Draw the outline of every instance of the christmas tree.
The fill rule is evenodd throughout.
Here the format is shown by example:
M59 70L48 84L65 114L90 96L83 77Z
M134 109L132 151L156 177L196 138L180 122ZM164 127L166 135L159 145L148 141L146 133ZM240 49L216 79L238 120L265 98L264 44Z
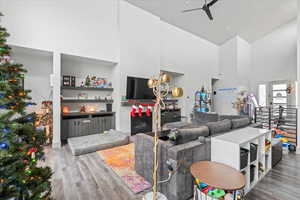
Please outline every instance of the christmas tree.
M34 104L29 96L30 90L24 90L22 84L22 80L26 71L21 64L16 64L10 57L11 50L6 40L9 35L4 27L0 26L0 200L10 199L23 200L29 200L50 199L51 185L50 180L52 173L50 167L42 167L44 159L43 145L47 139L43 130L35 127L35 123L36 117L35 113L26 114L26 107Z

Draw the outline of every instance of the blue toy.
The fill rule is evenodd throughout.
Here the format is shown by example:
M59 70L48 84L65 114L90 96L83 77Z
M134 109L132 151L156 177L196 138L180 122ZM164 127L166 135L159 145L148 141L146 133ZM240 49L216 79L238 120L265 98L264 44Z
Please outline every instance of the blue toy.
M198 185L200 185L201 189L208 187L208 185L202 182Z

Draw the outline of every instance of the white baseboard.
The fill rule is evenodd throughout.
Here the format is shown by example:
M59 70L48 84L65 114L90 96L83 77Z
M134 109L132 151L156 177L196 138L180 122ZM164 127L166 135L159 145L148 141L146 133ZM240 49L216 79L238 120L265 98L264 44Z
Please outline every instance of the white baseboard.
M55 149L60 149L61 147L61 143L60 142L58 143L52 143L52 148Z
M296 152L296 154L300 154L300 147L297 147Z

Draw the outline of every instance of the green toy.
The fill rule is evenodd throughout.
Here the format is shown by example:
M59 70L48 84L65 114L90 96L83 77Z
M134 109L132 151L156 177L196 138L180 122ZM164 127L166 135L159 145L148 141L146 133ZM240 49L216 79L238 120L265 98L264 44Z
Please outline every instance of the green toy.
M225 191L221 189L213 189L208 191L208 195L214 198L217 198L218 199L224 196L225 196Z

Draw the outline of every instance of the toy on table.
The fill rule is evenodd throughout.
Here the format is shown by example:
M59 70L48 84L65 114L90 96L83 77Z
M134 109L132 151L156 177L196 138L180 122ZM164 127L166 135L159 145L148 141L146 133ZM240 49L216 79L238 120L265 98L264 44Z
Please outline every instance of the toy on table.
M203 193L213 198L219 199L225 196L225 194L226 194L224 190L220 189L218 189L211 187L206 184L202 182L198 179L195 179L195 180L197 186L201 191Z
M208 195L214 198L217 198L218 199L224 196L225 196L225 191L221 189L212 189L208 191Z
M214 190L215 188L209 186L204 188L201 190L201 191L206 194L210 193L209 192L209 190Z

